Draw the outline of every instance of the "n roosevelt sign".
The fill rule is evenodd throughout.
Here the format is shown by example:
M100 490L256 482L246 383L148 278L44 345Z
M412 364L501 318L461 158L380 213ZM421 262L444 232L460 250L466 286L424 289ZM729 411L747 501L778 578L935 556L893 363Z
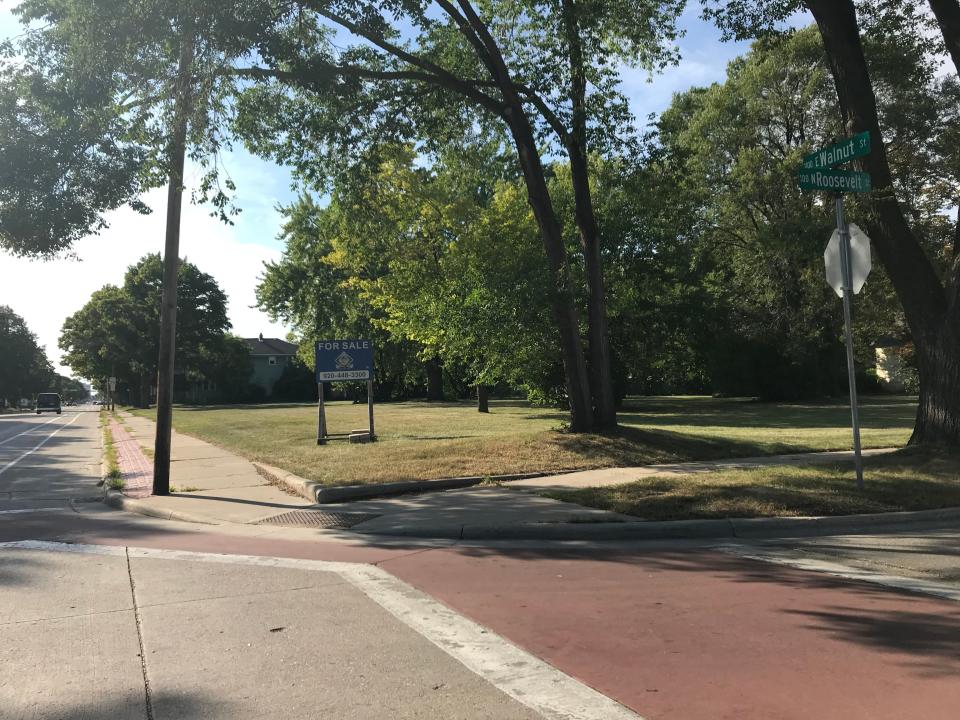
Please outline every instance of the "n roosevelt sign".
M316 367L316 382L368 380L373 379L373 342L369 340L355 339L317 341L315 346Z

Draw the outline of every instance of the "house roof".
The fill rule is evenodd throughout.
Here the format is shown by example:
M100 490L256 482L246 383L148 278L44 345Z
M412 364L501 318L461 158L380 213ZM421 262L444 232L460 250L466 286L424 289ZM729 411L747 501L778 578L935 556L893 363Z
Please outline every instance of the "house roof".
M256 356L290 356L295 355L298 350L298 345L286 341L278 338L243 338L250 348L251 355Z

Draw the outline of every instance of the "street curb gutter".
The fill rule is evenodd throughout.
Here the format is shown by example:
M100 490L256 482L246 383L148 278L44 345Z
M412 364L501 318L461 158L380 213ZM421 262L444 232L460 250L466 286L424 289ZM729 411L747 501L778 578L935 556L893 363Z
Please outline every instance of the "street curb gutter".
M432 528L414 527L365 532L361 524L352 529L359 534L444 539L485 540L631 540L783 537L851 533L894 527L914 523L936 521L960 521L960 507L931 510L823 517L759 518L740 519L579 523L536 523L501 526L446 525Z
M199 524L214 525L220 524L213 519L181 512L174 510L159 509L139 500L125 496L121 491L113 489L107 489L102 500L107 505L119 509L161 519L172 520Z
M270 482L281 486L311 501L321 504L334 503L396 495L431 492L475 486L487 481L508 481L551 476L564 473L544 472L489 476L470 476L466 477L380 483L360 485L330 486L307 480L285 470L259 462L252 462L259 474Z

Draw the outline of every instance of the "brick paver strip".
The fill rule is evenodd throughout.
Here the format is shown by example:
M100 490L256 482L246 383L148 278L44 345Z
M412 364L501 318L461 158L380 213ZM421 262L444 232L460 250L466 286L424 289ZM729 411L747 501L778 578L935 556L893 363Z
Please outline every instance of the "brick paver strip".
M149 496L152 492L153 473L152 462L147 458L139 444L123 425L111 418L110 425L119 465L124 482L123 494L133 498L140 498Z

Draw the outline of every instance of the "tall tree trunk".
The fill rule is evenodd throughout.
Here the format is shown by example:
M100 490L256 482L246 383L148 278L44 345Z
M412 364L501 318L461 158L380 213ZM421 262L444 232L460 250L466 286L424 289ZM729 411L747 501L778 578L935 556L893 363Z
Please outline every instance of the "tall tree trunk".
M942 32L947 49L952 59L957 72L960 73L960 0L929 0L929 4L937 20Z
M547 186L542 163L530 123L519 104L506 109L505 114L515 142L528 194L528 201L533 211L547 256L550 275L550 297L552 313L559 332L573 432L586 432L593 428L590 385L580 335L579 321L571 288L568 261L561 231Z
M615 427L617 423L616 408L613 387L601 245L589 183L588 149L587 138L586 80L583 52L579 30L578 8L573 0L563 0L563 17L569 54L570 96L572 111L572 129L567 144L575 203L575 218L582 246L588 283L588 323L591 385L595 424L599 427Z
M478 411L482 413L489 413L489 386L480 384L476 386L478 405Z
M957 295L960 264L954 263L948 292L906 221L892 185L891 174L879 124L875 96L862 49L853 0L804 0L819 26L834 77L842 114L849 132L870 131L873 151L860 162L872 176L873 190L870 196L871 216L868 223L873 243L900 299L916 348L920 379L921 397L911 444L930 443L960 444L960 315Z
M465 22L473 32L465 33L476 48L481 61L486 65L504 100L503 105L492 111L508 125L515 143L528 194L528 200L535 217L548 260L551 294L551 309L559 333L571 418L571 431L586 432L593 428L590 385L580 335L579 323L570 282L568 260L561 231L548 190L541 159L531 124L497 43L469 0L456 0L463 18L456 13L451 15L458 23Z
M431 358L426 362L425 367L427 383L427 401L441 401L445 400L443 386L443 373L442 366L438 358Z

